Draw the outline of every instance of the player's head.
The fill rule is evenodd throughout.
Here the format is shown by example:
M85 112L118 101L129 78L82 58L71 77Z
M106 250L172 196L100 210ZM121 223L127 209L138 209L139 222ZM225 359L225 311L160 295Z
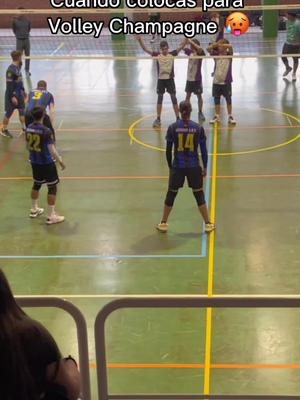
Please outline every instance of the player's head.
M227 50L226 46L223 45L228 45L231 43L226 39L220 39L217 43L218 45L218 49L221 54L227 54Z
M22 53L19 51L15 51L17 50L13 51L12 50L11 55L12 61L16 63L19 62L23 61L22 60Z
M288 20L293 21L297 18L297 13L292 11L291 11L287 13L287 16Z
M37 85L37 89L40 90L47 90L47 82L43 80L39 80L41 81L38 81Z
M189 120L192 111L192 107L190 102L188 101L181 101L179 105L179 109L181 116L182 119L185 120Z
M34 107L31 112L31 114L35 122L41 121L43 119L44 115L44 108L40 107Z
M164 40L165 41L161 41L160 44L160 49L163 55L167 55L169 51L169 47L168 42Z

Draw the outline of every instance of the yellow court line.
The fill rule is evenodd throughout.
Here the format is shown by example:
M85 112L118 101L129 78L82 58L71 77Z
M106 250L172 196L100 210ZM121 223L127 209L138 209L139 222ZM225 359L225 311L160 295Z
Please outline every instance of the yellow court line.
M206 332L205 353L204 376L204 395L209 395L210 391L210 381L211 359L211 352L212 330L212 308L207 308L206 325ZM217 159L218 137L218 127L217 122L214 126L214 130L213 132L214 138L212 168L212 177L211 200L211 220L214 224L216 221L216 187ZM209 250L208 273L208 287L207 291L208 297L212 297L213 295L214 260L215 232L216 231L210 232L209 241Z

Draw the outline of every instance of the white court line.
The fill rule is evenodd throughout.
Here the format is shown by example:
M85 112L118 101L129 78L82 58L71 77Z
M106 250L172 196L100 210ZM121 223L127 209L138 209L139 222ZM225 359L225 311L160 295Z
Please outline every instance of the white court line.
M287 115L287 119L291 127L292 126L293 126L292 122L288 116Z
M62 119L59 124L57 128L58 130L61 129L63 124L64 120Z
M64 42L60 43L60 44L51 54L51 56L55 55L56 53L64 47Z

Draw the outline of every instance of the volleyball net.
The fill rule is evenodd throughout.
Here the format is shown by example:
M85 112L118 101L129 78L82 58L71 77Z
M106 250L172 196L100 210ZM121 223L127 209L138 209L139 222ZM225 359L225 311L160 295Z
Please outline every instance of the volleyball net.
M149 58L141 48L137 40L136 35L142 36L146 45L154 51L158 51L161 39L167 40L170 49L176 49L186 36L197 38L204 50L216 39L217 35L204 32L209 23L217 19L219 27L226 39L232 44L234 51L233 57L247 58L260 57L271 58L280 56L287 36L288 13L296 13L300 18L300 5L296 3L266 6L248 5L241 11L248 17L250 26L246 34L235 36L226 30L226 18L236 9L210 9L207 13L200 7L189 9L172 8L142 9L132 9L126 8L108 9L27 9L23 10L7 9L0 9L0 16L1 26L7 27L0 30L0 61L10 61L10 52L15 49L16 41L11 26L14 18L24 15L32 21L31 42L31 58L43 60L102 59L131 60ZM266 23L277 33L272 37L266 37ZM140 29L135 28L141 24L150 28L144 33L140 33ZM173 31L176 23L181 23L183 28ZM197 33L193 35L195 27L199 27ZM158 29L163 26L166 28L163 32ZM121 29L121 33L112 33ZM180 57L186 57L182 52ZM57 33L52 33L55 28Z

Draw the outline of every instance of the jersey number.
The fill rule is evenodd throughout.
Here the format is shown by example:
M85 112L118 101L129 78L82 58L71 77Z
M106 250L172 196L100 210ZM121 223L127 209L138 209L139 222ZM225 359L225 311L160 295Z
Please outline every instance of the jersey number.
M192 152L194 151L194 135L192 134L187 134L184 143L184 136L182 133L178 135L178 151L184 151L187 149Z
M32 99L35 100L40 100L43 94L41 91L37 91L37 93L36 91Z
M28 146L30 151L41 152L40 143L41 140L40 135L34 134L29 133L28 135L27 133L28 141Z

